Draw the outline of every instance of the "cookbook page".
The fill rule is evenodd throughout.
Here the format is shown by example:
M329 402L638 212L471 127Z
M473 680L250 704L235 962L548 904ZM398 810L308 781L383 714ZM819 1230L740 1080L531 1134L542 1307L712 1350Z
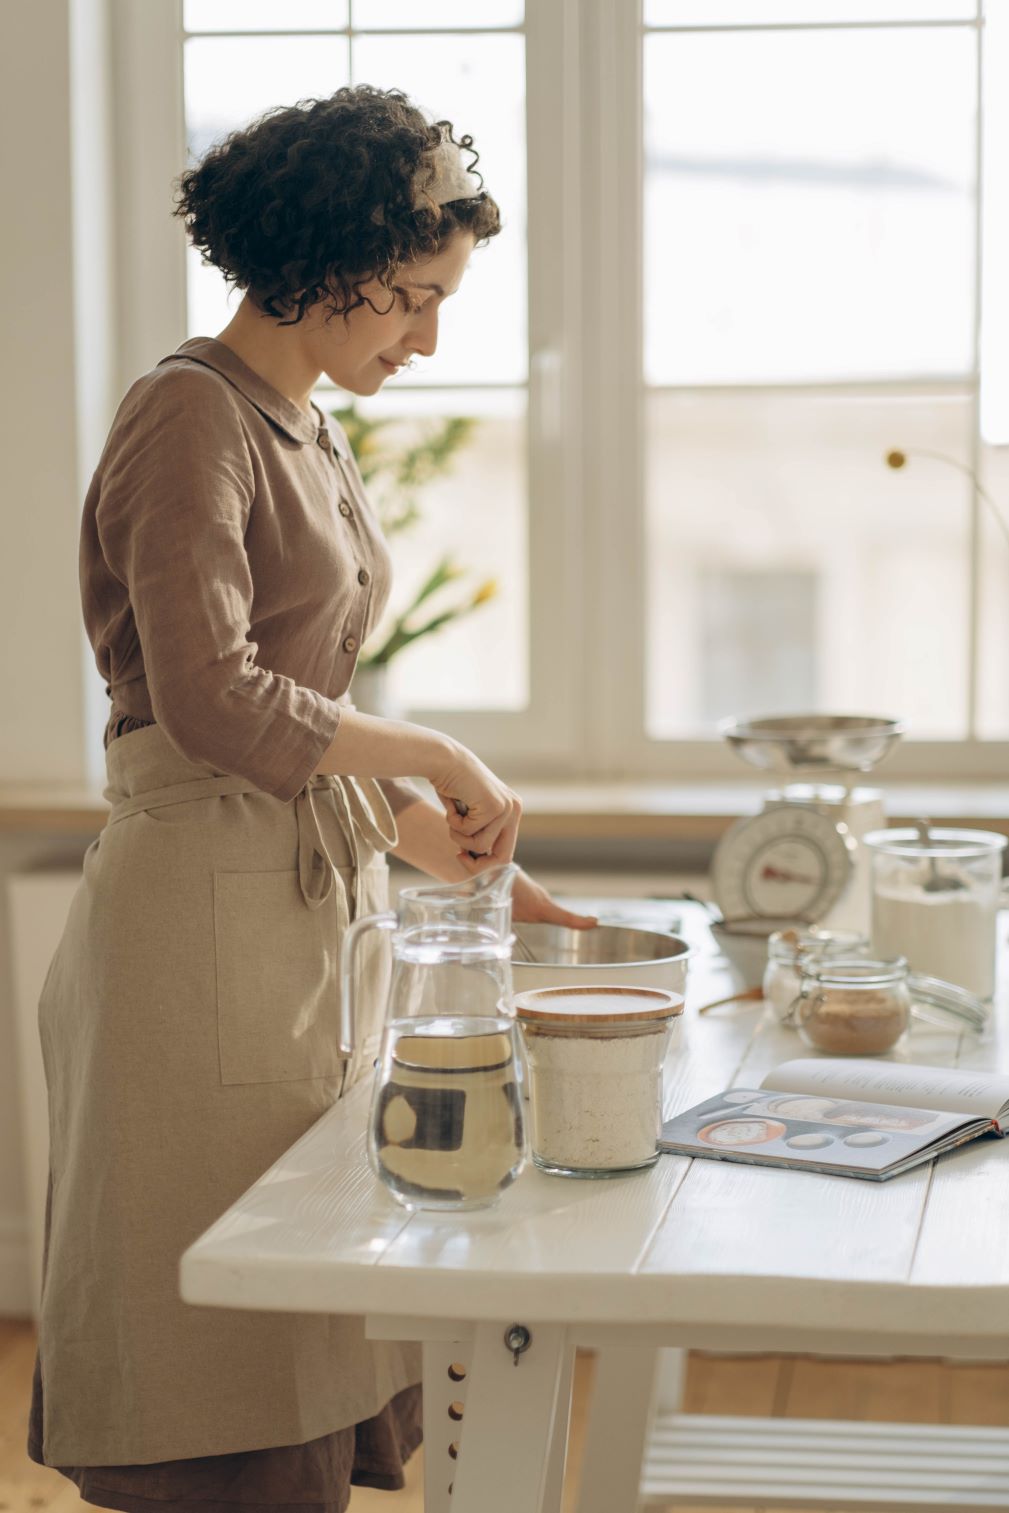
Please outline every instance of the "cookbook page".
M871 1097L874 1101L899 1107L914 1107L997 1119L1009 1106L1009 1076L927 1066L844 1058L804 1058L786 1062L766 1075L761 1086L777 1091L803 1093L842 1098Z
M742 1160L758 1163L868 1173L899 1169L920 1152L934 1153L956 1138L969 1138L991 1126L988 1121L919 1108L839 1099L833 1096L735 1088L676 1116L662 1126L660 1148L682 1154Z

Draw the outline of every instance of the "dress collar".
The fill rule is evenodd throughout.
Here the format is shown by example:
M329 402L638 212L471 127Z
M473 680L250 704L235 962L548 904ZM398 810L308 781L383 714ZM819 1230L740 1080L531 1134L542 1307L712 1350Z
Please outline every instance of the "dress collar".
M197 337L186 341L172 354L162 359L158 365L184 360L198 362L221 374L263 414L293 440L301 444L316 443L323 428L328 430L333 448L344 461L349 457L349 448L341 429L331 425L313 401L314 416L307 415L299 406L283 395L252 369L228 346L215 338Z

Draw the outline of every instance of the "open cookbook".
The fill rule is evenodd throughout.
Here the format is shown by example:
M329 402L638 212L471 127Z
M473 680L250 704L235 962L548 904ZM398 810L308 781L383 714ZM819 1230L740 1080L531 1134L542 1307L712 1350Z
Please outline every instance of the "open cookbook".
M766 1075L759 1089L733 1088L665 1121L658 1145L663 1152L815 1171L882 1181L986 1133L1001 1135L1009 1132L1009 1076L876 1061L819 1058L788 1061Z

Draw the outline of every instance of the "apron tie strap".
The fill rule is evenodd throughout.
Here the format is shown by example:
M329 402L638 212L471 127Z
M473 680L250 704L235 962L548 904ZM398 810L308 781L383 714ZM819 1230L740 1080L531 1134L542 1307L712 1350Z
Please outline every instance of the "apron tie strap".
M318 813L315 806L313 786L309 782L295 797L298 837L298 866L300 887L306 905L313 909L319 908L329 899L335 885L336 870L323 836ZM316 867L316 856L321 860L321 867Z
M329 781L340 820L351 852L352 868L352 895L349 907L350 920L356 919L358 911L358 882L360 867L359 834L352 810L347 787L349 779L335 775L330 775Z
M397 843L398 835L395 820L379 785L372 779L359 780L350 776L344 776L336 779L346 813L345 822L353 857L353 906L351 918L358 917L358 891L361 870L360 863L359 839L363 837L374 849L384 852ZM377 800L380 819L363 791L365 786L371 791L373 801Z
M359 841L363 838L377 850L386 851L397 842L396 823L381 788L374 780L329 774L309 781L294 798L298 837L298 867L300 890L308 908L318 909L330 898L336 883L336 869L325 840L315 800L316 789L331 792L352 854L354 883L354 917L357 903L357 878L360 868ZM223 775L166 786L122 799L112 805L107 822L110 826L140 812L205 798L262 792L254 784L238 776Z
M135 814L148 810L211 797L253 793L260 791L246 779L234 776L222 776L193 780L152 790L119 800L112 805L107 820L107 825L113 825ZM110 790L106 788L104 796L109 797Z
M348 792L349 802L355 821L366 838L377 851L387 851L397 844L398 832L395 820L385 795L380 786L374 779L361 779L347 777L342 780Z

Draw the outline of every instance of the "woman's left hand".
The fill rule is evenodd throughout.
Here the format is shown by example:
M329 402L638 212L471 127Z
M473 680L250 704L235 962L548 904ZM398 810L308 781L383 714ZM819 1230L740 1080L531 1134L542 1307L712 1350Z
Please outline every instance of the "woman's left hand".
M598 922L595 917L571 912L556 904L547 891L524 872L520 870L514 882L512 892L512 917L515 923L547 923L577 929L587 929L596 926Z

